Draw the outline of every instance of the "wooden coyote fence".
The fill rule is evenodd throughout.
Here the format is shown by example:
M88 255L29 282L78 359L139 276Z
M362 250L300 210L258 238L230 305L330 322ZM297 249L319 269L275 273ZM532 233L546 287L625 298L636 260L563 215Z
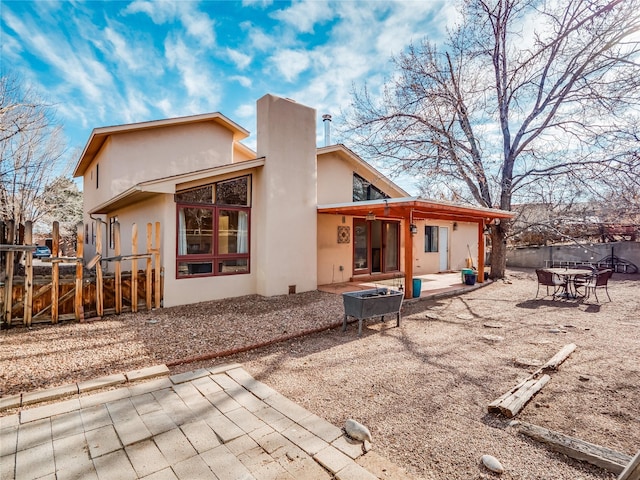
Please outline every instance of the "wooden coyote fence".
M138 253L138 234L137 225L133 223L131 253L124 256L121 252L120 223L113 224L114 257L104 257L99 252L86 265L83 259L84 235L82 225L78 225L75 257L60 256L59 224L54 221L52 237L52 257L43 261L51 263L51 274L34 276L32 222L27 222L19 233L20 242L14 242L16 231L13 222L8 222L2 230L6 233L0 237L0 256L4 258L4 272L0 271L0 326L4 328L20 324L30 326L34 323L49 322L56 324L60 320L75 320L81 322L90 317L99 317L112 313L119 314L125 311L137 312L140 306L149 310L160 307L162 298L162 268L160 262L160 222L155 222L155 232L151 222L146 225L146 253ZM62 264L75 264L75 275L60 275ZM16 277L17 256L23 256L24 277ZM102 228L96 228L96 252L102 251ZM114 262L113 273L103 272L104 262ZM131 272L122 272L122 261L131 261ZM155 248L152 242L155 233ZM140 261L142 268L137 269Z

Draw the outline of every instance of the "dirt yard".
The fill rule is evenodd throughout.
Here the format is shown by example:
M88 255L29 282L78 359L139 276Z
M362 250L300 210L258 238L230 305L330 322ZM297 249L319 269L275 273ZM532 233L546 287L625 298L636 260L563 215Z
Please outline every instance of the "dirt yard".
M507 279L463 295L432 301L422 299L404 304L402 328L394 328L395 322L368 321L360 339L353 323L344 334L339 327L212 360L210 353L239 351L248 346L334 325L342 320L341 296L316 292L275 298L252 297L110 317L102 321L1 331L0 338L0 392L2 396L58 385L160 363L172 364L187 358L208 358L171 367L175 373L223 363L239 362L258 379L338 426L351 417L370 427L374 450L418 479L472 479L497 478L480 464L480 456L491 453L506 467L502 479L610 479L616 475L553 452L518 433L503 416L486 413L488 405L536 368L521 366L515 359L549 360L564 344L575 343L578 347L516 418L631 455L640 447L640 275L615 274L609 285L612 302L599 292L601 303L533 298L537 289L533 271L509 270Z

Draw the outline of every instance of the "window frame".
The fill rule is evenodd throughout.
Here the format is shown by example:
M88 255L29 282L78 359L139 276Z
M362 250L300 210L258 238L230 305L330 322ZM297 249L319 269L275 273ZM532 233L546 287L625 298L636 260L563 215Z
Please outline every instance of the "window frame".
M175 200L176 204L176 279L226 276L247 274L251 274L251 230L252 176L249 174L213 182L180 192L176 192ZM185 208L192 208L210 211L212 216L211 243L211 253L195 254L180 254L180 211ZM246 253L220 253L220 215L222 211L246 212L247 231L246 238ZM247 178L247 205L238 205L218 204L214 203L216 192L215 184L243 178ZM205 187L213 184L213 194L210 203L179 201L177 194ZM181 264L201 264L211 263L211 272L181 273ZM246 262L246 268L234 271L219 271L221 262L234 261Z
M360 175L354 172L353 174L352 197L353 202L387 199L391 197L385 193L377 187ZM356 182L358 182L361 186L360 190L365 194L366 198L356 198Z
M437 253L440 251L439 240L439 226L435 225L425 225L424 248L425 253Z

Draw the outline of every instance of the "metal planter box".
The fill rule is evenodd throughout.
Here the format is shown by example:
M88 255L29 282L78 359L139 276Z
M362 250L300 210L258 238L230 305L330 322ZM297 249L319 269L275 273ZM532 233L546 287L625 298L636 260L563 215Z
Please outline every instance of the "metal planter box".
M342 293L345 312L343 323L343 331L346 331L348 315L354 317L359 320L358 333L361 336L363 319L381 315L383 321L385 315L392 314L397 314L397 326L400 326L400 310L404 296L404 292L383 288L344 293Z

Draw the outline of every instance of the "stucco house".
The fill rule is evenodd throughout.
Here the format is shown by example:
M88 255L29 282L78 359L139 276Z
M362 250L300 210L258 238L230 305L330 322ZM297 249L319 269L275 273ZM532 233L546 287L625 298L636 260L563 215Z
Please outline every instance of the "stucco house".
M266 95L257 101L257 152L240 143L250 132L221 114L214 113L93 129L73 174L83 178L85 237L84 255L87 260L96 255L95 233L100 227L106 240L115 221L121 223L122 245L131 245L131 225L161 222L161 260L164 271L163 306L171 306L251 294L269 296L314 290L322 284L402 274L408 279L417 274L463 269L470 248L478 268L483 268L485 224L511 215L507 212L413 198L344 145L316 146L316 110L274 95ZM112 245L105 240L101 254L105 257L113 255ZM411 295L411 282L407 282L407 295Z

